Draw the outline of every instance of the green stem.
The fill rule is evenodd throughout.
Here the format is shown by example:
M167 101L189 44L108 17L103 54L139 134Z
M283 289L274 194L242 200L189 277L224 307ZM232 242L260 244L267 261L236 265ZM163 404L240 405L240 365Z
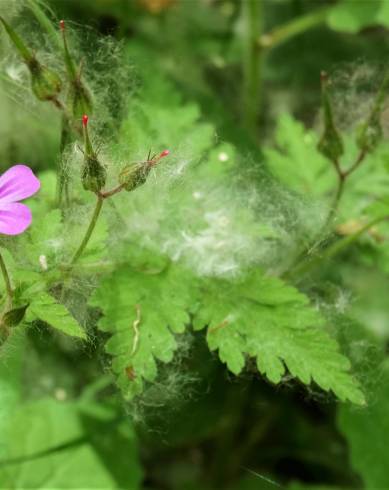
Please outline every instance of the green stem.
M13 290L11 284L10 278L3 258L1 252L0 254L0 267L4 280L6 291L7 296L6 309L7 310L12 307L13 297Z
M71 261L71 265L75 264L75 263L79 258L83 252L87 245L90 239L97 222L98 218L100 214L104 199L101 195L97 195L97 200L94 212L91 219L90 223L83 239L78 249L74 255Z
M375 225L385 220L389 219L389 215L384 215L369 222L355 233L337 241L334 244L324 251L323 255L318 255L310 260L306 260L297 265L296 267L284 275L284 277L289 279L297 276L301 276L305 274L310 270L314 268L318 265L334 257L352 244L363 234Z
M262 0L245 0L242 4L242 13L245 26L245 32L243 60L243 97L244 123L251 135L255 135L258 115L261 103L261 76L262 54L261 48L257 43L257 39L262 27Z
M333 7L327 7L319 9L299 17L281 26L274 29L268 33L261 36L257 39L258 46L265 49L273 48L306 31L319 25L325 21Z

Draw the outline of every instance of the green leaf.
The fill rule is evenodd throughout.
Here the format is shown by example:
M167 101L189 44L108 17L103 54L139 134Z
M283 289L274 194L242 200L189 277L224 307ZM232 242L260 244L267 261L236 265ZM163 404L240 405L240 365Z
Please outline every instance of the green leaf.
M327 159L317 151L318 137L313 131L306 130L302 124L294 119L288 114L284 114L279 118L276 133L276 144L277 148L269 148L265 149L265 161L270 170L287 188L304 195L321 196L336 187L336 174Z
M387 488L389 481L388 477L389 455L387 448L387 442L389 438L389 421L388 417L389 407L389 362L385 361L379 373L375 373L378 381L374 390L370 397L371 400L367 408L356 410L349 407L341 407L338 416L338 425L349 442L351 453L351 462L354 468L362 477L367 489Z
M62 403L48 398L22 405L9 417L7 429L2 435L7 447L7 456L1 461L0 480L0 488L73 489L87 488L100 489L139 488L141 475L137 456L134 436L132 432L122 431L122 437L118 439L116 425L98 424L99 436L105 439L105 445L110 448L110 457L93 439L94 422L89 426L80 415L77 403L72 402ZM126 475L123 481L124 470ZM122 451L126 457L119 453Z
M98 325L100 330L111 333L111 337L106 344L106 352L113 356L112 369L117 378L117 382L125 397L131 398L143 390L144 381L155 381L157 374L157 361L170 362L173 358L177 345L174 334L182 333L189 322L188 307L194 300L189 281L184 272L173 265L159 273L150 274L139 272L128 267L122 269L103 281L89 303L102 309L104 314Z
M386 0L370 0L366 1L350 0L343 0L336 5L331 11L328 17L328 24L332 29L355 34L365 27L381 24L389 27L389 18Z
M211 350L218 350L220 358L234 374L239 374L245 365L246 357L255 357L258 370L274 383L279 383L287 368L291 374L305 384L315 382L326 391L332 390L341 400L349 400L358 404L364 404L364 397L356 382L349 373L350 364L347 358L339 353L338 344L324 329L323 319L318 311L310 305L307 297L278 279L265 276L257 271L244 279L233 282L218 280L209 281L203 288L203 297L195 317L195 328L200 329L207 325L207 340Z
M87 337L85 332L76 320L62 304L57 303L53 297L44 292L40 292L33 295L32 294L30 306L28 309L27 320L32 321L35 317L45 322L54 328L68 335L84 339Z

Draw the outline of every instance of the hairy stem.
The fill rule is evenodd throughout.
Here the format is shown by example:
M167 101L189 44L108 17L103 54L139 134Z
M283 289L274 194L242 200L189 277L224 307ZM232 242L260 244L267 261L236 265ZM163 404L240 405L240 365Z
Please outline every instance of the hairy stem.
M338 182L337 189L335 194L334 201L328 216L325 227L327 228L332 221L339 205L342 196L345 188L345 184L347 179L363 162L366 155L366 149L361 149L357 156L355 162L350 166L348 170L344 171L341 169L338 159L332 161L333 164L338 176Z
M268 49L273 48L306 31L319 25L325 21L329 13L333 7L324 7L292 20L279 27L274 29L268 33L264 34L257 39L257 44L262 48Z
M362 148L359 153L353 165L347 170L343 173L344 178L346 178L351 174L360 166L364 159L367 153L365 148Z
M337 255L357 240L358 238L375 225L381 222L389 219L389 215L383 215L383 216L373 219L353 234L345 237L337 241L325 250L321 255L317 255L310 260L306 260L297 265L297 266L284 276L289 279L297 276L301 276L305 274L310 270L316 267L320 264L332 258Z
M124 187L124 184L121 184L109 191L104 192L100 192L99 195L104 199L105 199L114 195L122 191Z
M101 195L97 194L97 200L96 204L91 220L84 237L78 249L74 255L71 261L71 265L75 264L76 262L82 254L88 243L90 239L95 227L102 208L103 203L104 199Z
M6 291L7 297L6 306L6 310L12 307L13 297L13 290L11 284L10 277L8 273L8 271L1 253L0 254L0 266L1 270L4 280Z

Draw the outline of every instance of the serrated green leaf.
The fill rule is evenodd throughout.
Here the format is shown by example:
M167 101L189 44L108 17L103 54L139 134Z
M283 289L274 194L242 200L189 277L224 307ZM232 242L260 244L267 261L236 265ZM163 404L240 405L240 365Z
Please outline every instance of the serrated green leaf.
M85 332L79 324L66 308L65 306L57 302L53 297L46 293L42 292L32 295L30 306L28 310L27 319L30 321L35 318L40 319L54 328L68 335L84 339L87 337Z
M195 328L200 329L207 325L207 340L211 350L218 350L219 356L233 373L239 374L244 366L246 357L254 357L259 371L274 383L280 382L287 368L291 374L307 385L313 381L326 391L332 390L341 400L349 400L358 404L364 404L364 397L356 382L349 373L350 364L347 358L339 353L337 342L324 330L323 319L319 312L310 305L307 297L278 279L264 276L259 271L244 279L233 282L218 280L209 281L203 288L203 297L195 317Z
M336 175L327 159L317 151L318 137L313 131L306 130L302 124L294 119L288 114L283 114L279 119L276 132L276 141L277 149L267 148L264 153L266 163L271 172L288 188L304 195L318 196L322 196L336 187Z
M98 322L101 330L113 334L106 344L106 351L113 356L112 369L116 376L118 384L125 396L129 398L141 392L145 381L154 381L157 375L157 361L167 362L171 361L177 346L174 334L182 333L190 319L186 308L195 300L190 291L189 281L178 267L171 266L158 274L148 274L139 272L129 268L124 268L104 280L91 299L90 304L103 309L104 317Z

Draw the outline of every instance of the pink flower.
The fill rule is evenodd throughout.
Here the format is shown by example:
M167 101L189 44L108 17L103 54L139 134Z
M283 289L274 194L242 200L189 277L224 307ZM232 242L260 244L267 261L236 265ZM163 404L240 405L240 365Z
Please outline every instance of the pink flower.
M35 176L30 168L24 165L15 165L6 171L0 178L0 233L8 235L16 235L25 231L31 223L32 217L30 209L17 201L30 197L38 191L40 187L40 182Z

